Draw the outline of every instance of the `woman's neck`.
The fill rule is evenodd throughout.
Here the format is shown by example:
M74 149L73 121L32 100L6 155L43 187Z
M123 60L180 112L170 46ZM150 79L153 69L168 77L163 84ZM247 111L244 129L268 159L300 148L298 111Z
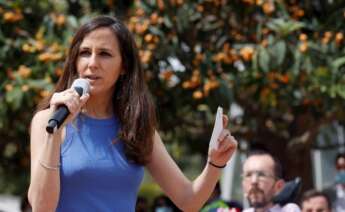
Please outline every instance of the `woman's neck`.
M107 98L96 98L92 96L90 96L90 97L84 106L82 110L82 112L89 116L96 118L108 118L112 116L113 116L114 111L113 109L113 105L111 97Z

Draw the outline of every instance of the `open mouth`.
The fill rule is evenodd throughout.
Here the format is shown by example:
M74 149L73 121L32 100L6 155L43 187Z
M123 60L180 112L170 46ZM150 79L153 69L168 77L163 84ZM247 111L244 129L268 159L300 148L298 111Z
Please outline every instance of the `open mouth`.
M84 78L90 81L94 81L100 79L100 77L92 75L87 75L89 76L84 76Z

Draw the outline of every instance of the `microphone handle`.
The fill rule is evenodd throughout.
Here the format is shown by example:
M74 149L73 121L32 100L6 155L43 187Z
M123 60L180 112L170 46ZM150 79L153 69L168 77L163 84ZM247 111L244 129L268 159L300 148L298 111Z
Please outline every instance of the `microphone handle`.
M46 128L46 130L49 134L53 134L61 125L66 119L70 113L70 112L67 107L68 106L63 105L59 105L53 116L49 119L48 124ZM74 89L76 90L79 95L80 96L81 96L83 92L83 88L79 87L75 87Z
M51 134L55 132L61 125L66 119L70 113L67 107L68 106L63 105L59 105L57 109L53 116L49 119L48 124L46 128L46 131Z

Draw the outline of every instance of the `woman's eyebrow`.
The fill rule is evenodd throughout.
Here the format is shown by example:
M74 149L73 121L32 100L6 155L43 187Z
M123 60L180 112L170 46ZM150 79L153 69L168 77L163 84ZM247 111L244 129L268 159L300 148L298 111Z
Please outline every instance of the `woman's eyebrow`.
M97 51L103 51L110 52L110 53L114 51L110 48L102 47L101 48L97 48ZM80 46L79 50L90 50L91 48L87 46Z
M112 51L112 49L106 48L98 48L98 50L103 51L113 52Z

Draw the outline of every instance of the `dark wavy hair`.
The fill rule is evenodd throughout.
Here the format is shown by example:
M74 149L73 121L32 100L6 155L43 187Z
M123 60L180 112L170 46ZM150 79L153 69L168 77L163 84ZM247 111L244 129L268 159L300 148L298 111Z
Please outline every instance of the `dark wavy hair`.
M124 141L125 147L125 153L128 160L140 165L144 165L149 161L153 145L153 139L156 127L156 119L155 108L151 96L145 83L143 70L141 66L136 44L130 32L124 24L116 18L107 16L99 16L89 21L78 29L73 38L64 66L64 70L56 85L54 92L59 92L69 88L74 80L79 77L76 67L76 63L79 52L79 48L86 35L99 28L106 27L112 30L118 40L122 59L122 67L125 72L116 82L115 89L112 99L114 107L114 112L119 119L121 124L121 128L118 138ZM49 108L49 104L52 94L41 101L37 108L37 111Z

